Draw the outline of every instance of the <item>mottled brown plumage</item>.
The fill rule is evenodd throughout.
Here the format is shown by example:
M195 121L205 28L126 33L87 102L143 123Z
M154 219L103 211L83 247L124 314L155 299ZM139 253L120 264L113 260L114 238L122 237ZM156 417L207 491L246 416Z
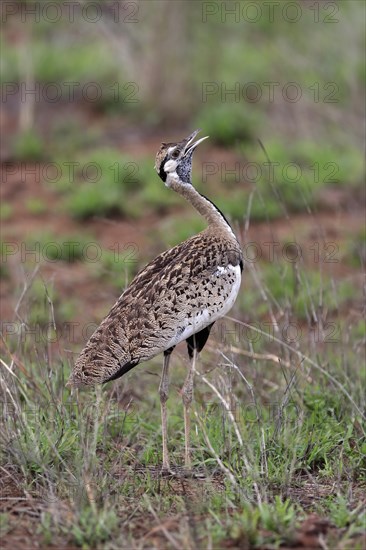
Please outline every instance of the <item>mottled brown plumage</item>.
M242 253L237 240L225 218L211 202L196 191L190 182L193 150L200 141L192 143L198 131L179 143L162 144L156 157L155 168L167 186L185 197L208 222L208 227L203 231L160 255L139 272L94 333L77 359L69 384L74 386L93 385L118 378L139 363L147 360L162 352L165 356L162 386L160 390L162 404L164 441L164 409L167 396L167 376L169 357L174 345L186 339L191 357L205 345L212 324L232 307L239 289L242 266ZM186 395L192 394L193 374L188 381ZM167 448L164 449L164 466L168 467ZM186 445L186 460L188 451Z
M215 276L218 266L239 265L241 256L238 244L233 242L229 249L226 240L217 236L213 228L209 228L159 256L144 268L135 278L91 337L76 363L72 381L74 385L93 385L107 381L122 375L139 362L149 359L171 347L171 340L181 331L185 318L192 318L209 304L212 314L217 313L228 296L231 274L224 277L219 274Z

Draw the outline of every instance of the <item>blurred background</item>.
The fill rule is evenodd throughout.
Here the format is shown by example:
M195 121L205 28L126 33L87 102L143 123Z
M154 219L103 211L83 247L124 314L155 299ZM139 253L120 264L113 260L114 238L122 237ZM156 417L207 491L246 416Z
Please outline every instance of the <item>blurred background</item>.
M344 538L364 532L358 514L362 505L365 447L361 416L365 406L363 361L365 340L364 302L365 232L364 160L365 4L359 1L335 2L105 1L1 2L1 265L0 269L2 350L1 376L4 447L1 455L10 501L4 500L9 547L26 547L8 536L17 521L17 536L32 536L35 542L95 547L112 538L108 548L142 548L164 536L155 531L156 513L177 514L176 548L224 546L257 547L270 532L271 548L281 543L283 536L311 511L330 518ZM197 377L195 391L196 424L192 442L196 463L209 471L203 485L193 479L188 494L195 508L187 508L186 483L161 482L135 472L161 464L160 410L157 390L161 368L161 356L135 369L117 383L105 385L101 393L83 392L75 399L64 386L76 354L138 270L156 255L204 228L204 223L190 205L165 187L152 167L160 143L180 140L197 128L210 137L195 152L192 183L218 206L230 221L243 247L245 266L243 286L230 316L216 323L198 366L207 380ZM180 391L188 360L184 345L174 351L169 410L170 445L174 464L182 460L183 425ZM192 511L198 521L188 547L186 518ZM237 428L218 397L221 392L236 415ZM232 474L218 466L219 455ZM353 539L341 548L358 548Z
M219 206L239 233L248 262L245 285L236 305L236 316L247 322L270 320L276 324L293 317L309 329L334 317L351 320L357 332L361 318L361 272L365 262L363 189L364 103L363 6L361 2L332 3L318 2L311 7L308 2L269 4L238 2L120 2L77 2L71 6L63 3L5 2L2 7L2 92L1 117L2 199L1 206L3 261L1 271L3 320L43 323L49 321L48 305L44 301L45 286L52 295L56 326L72 320L79 323L98 322L133 275L151 258L205 226L192 208L163 186L153 169L155 154L161 142L179 140L198 126L210 139L195 153L193 182ZM26 296L14 314L22 288L29 283Z

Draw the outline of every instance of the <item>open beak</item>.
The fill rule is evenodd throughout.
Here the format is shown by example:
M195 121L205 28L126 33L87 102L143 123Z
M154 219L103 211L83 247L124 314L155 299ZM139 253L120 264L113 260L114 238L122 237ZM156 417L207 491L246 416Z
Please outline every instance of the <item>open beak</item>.
M193 153L194 149L202 142L210 136L206 136L200 139L195 142L194 141L195 138L201 130L199 128L195 131L182 142L185 143L184 148L184 155Z

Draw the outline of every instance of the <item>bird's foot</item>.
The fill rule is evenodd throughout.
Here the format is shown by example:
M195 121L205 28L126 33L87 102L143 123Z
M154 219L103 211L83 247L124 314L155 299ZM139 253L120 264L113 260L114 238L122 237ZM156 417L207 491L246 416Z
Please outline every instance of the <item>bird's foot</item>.
M201 479L206 478L206 474L202 471L192 469L190 465L189 467L186 466L180 473L180 477L185 478Z
M162 468L161 469L161 473L162 477L173 477L177 476L177 472L171 468L169 464L163 464Z
M162 466L161 473L161 477L167 477L179 479L203 479L207 477L204 471L194 470L190 467L180 467L172 468L168 465Z

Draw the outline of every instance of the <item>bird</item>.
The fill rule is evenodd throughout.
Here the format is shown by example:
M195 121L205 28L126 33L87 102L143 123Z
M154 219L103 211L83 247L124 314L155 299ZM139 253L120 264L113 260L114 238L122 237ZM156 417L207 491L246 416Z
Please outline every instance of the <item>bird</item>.
M196 131L177 143L162 143L155 160L155 169L167 188L181 195L207 221L207 228L159 255L138 273L113 306L110 311L92 335L76 360L67 385L71 387L92 386L118 379L140 363L147 361L159 354L163 353L163 367L159 389L162 429L162 472L172 472L168 451L167 408L170 358L175 346L181 342L186 341L190 363L181 392L184 412L185 456L185 469L190 470L192 466L190 442L190 409L193 397L193 381L197 356L204 348L214 323L231 309L239 292L243 268L243 257L241 247L228 221L214 203L196 190L192 183L192 158L197 146L209 136L194 141L201 129Z

